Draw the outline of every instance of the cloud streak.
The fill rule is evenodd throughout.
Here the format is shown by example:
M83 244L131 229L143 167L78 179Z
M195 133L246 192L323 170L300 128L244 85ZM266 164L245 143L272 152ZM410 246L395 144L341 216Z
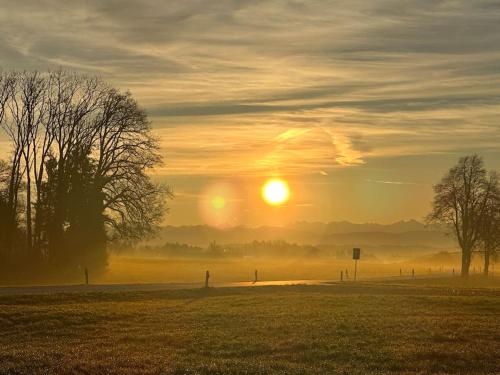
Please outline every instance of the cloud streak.
M437 163L467 152L487 153L493 165L500 163L500 11L498 1L394 0L310 0L306 1L194 0L167 2L156 0L77 0L65 3L55 0L30 0L19 2L0 0L0 67L4 69L45 69L62 67L99 75L123 89L129 89L149 114L165 155L165 165L156 174L191 177L284 174L298 176L313 175L334 180L338 170L357 170L367 174L359 180L381 187L401 181L396 175L407 174L406 166L396 161L417 156L424 163ZM426 176L421 178L431 186L436 176Z

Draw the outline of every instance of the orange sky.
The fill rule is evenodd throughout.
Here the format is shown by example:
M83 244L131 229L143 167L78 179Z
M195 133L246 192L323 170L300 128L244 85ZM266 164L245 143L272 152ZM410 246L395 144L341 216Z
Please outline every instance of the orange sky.
M69 2L42 0L5 4L0 15L0 66L4 69L47 69L61 67L98 75L123 89L129 89L149 113L165 157L165 165L153 172L156 178L172 185L176 195L166 222L170 224L195 224L210 221L200 205L214 185L228 188L227 222L232 225L284 224L298 220L317 221L343 220L388 222L411 218L421 219L428 212L433 185L460 155L472 152L484 154L488 168L500 168L500 8L489 1L317 1L245 1L241 0L162 2L80 0ZM260 198L260 186L273 175L288 179L292 194L290 200L282 207L269 207ZM0 140L0 152L6 153L8 147Z

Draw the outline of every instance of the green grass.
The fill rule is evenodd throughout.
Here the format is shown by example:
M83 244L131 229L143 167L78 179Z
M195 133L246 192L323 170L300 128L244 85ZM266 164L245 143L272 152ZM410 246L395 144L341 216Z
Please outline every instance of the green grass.
M268 287L146 292L0 297L0 373L146 374L243 374L266 373L299 374L428 374L500 374L500 291L494 287L480 289L391 285L361 283L354 285Z

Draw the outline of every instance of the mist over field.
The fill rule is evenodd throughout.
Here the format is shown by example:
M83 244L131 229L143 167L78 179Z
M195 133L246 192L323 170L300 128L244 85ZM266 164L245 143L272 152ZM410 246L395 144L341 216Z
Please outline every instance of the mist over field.
M298 223L283 227L241 227L221 229L205 226L168 226L160 229L157 235L149 240L134 246L126 246L113 249L109 261L108 270L96 278L101 282L111 283L144 282L202 282L206 270L210 270L212 282L246 282L254 280L254 271L258 270L260 281L298 280L339 280L341 271L353 279L354 265L352 258L352 247L362 248L361 259L358 264L358 278L366 280L383 277L407 278L412 277L412 269L417 277L429 276L433 277L458 275L460 267L460 252L451 236L443 226L425 225L413 219L388 225L372 224L355 224L347 222L317 223ZM472 266L473 273L481 273L482 255L476 254Z

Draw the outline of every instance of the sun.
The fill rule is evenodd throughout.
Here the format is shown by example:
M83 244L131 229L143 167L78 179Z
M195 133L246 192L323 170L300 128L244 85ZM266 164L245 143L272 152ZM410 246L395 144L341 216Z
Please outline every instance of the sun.
M290 194L288 184L283 180L275 178L269 180L263 185L262 190L262 196L265 201L269 204L274 205L279 205L285 203L289 198Z

